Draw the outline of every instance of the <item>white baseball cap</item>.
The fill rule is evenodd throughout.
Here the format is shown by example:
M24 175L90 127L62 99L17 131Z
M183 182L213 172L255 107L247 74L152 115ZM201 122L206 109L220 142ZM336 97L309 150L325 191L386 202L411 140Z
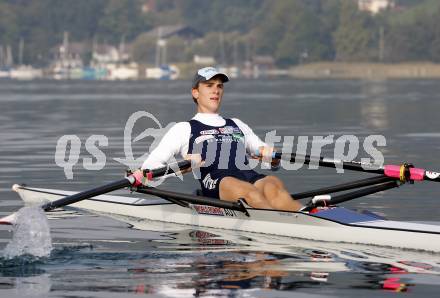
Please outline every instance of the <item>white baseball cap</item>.
M216 76L220 76L223 82L228 82L229 78L226 74L219 71L216 68L212 67L206 67L198 70L193 79L193 88L196 88L200 82L208 81L209 80Z

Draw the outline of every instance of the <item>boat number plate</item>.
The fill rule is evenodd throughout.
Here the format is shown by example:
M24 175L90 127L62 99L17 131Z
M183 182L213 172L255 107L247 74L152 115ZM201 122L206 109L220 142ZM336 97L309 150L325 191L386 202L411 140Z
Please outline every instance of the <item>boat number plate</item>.
M194 205L194 209L200 214L212 215L223 216L233 217L237 217L237 215L235 211L233 210L210 206L198 205Z

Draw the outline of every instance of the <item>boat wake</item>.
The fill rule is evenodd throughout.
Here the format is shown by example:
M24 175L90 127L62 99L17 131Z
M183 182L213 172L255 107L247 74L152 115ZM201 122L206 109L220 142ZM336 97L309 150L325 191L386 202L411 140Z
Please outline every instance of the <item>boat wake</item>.
M12 240L8 243L3 252L3 259L12 259L24 255L33 256L39 258L49 256L52 250L52 243L49 224L46 216L41 208L36 206L32 207L22 207L17 213L16 221L14 224Z

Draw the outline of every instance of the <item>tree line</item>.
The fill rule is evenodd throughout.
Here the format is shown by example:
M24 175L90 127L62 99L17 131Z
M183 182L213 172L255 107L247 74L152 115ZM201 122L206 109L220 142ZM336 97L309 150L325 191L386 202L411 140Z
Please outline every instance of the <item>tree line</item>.
M31 1L27 0L0 0L0 46L11 45L16 60L20 40L24 40L23 63L46 66L53 57L53 47L62 42L63 32L68 31L71 41L84 42L95 42L116 45L122 40L131 44L132 57L136 62L151 63L154 58L155 39L145 33L157 26L164 25L185 24L204 34L203 41L190 43L176 36L168 40L168 62L190 62L194 54L214 56L219 63L230 64L246 61L257 55L272 56L279 67L319 61L372 62L394 63L410 61L425 61L440 62L440 3L436 0L396 0L396 7L373 15L358 9L357 0L212 0L208 1L192 0L78 0L74 1L48 0Z

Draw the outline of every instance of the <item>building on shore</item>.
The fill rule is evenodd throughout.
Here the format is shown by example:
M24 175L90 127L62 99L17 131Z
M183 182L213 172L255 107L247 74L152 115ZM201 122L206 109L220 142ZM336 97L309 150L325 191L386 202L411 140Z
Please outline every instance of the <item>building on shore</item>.
M69 34L65 31L62 45L61 43L54 48L54 59L51 64L48 71L51 77L55 79L76 79L99 80L115 80L138 79L139 75L138 64L130 62L131 58L127 47L123 39L118 47L105 44L98 44L95 40L92 44L88 43L73 42L69 42ZM91 58L89 62L84 62L83 57L89 54L91 54Z
M395 8L395 1L393 0L358 0L358 6L359 10L364 11L366 11L374 15L378 13L383 10Z

